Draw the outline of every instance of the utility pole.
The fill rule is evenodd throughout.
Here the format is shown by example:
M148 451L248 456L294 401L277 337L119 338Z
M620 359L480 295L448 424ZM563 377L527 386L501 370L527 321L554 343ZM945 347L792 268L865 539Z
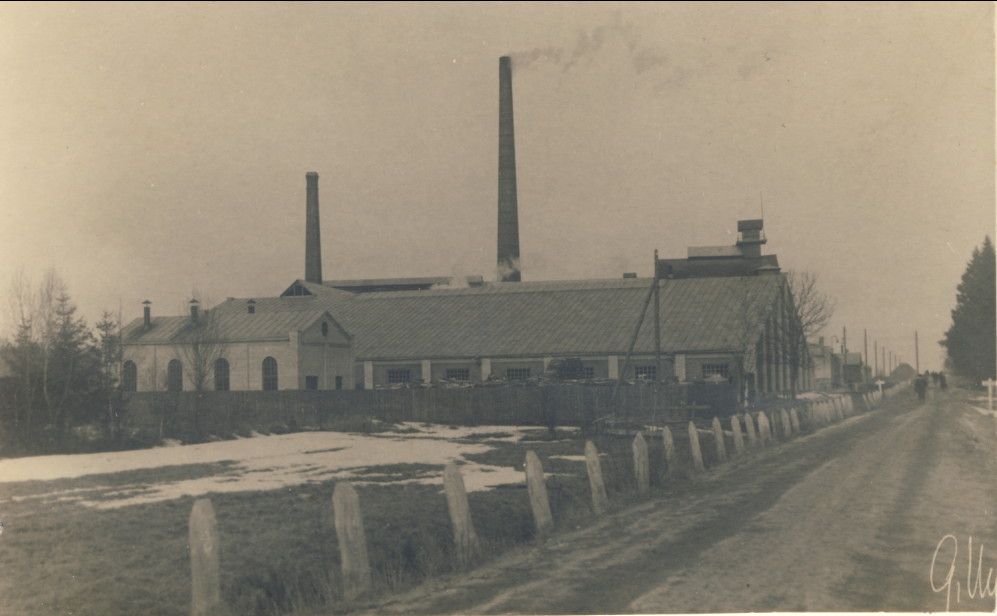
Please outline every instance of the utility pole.
M874 340L874 372L877 379L881 375L879 367L878 346L878 340Z
M654 388L655 396L655 409L660 405L660 386L663 376L661 349L660 326L660 295L658 271L658 251L656 248L654 251L654 325L655 347L655 384Z
M862 373L863 379L864 383L866 379L865 377L866 367L868 367L868 353L867 334L867 330L864 328L863 333L864 348L863 363L863 369Z
M842 350L842 367L843 381L846 387L851 388L847 376L847 369L848 361L847 357L848 353L847 348L847 334L846 327L843 325Z
M916 365L916 372L920 375L919 358L918 335L917 329L915 330L915 343Z

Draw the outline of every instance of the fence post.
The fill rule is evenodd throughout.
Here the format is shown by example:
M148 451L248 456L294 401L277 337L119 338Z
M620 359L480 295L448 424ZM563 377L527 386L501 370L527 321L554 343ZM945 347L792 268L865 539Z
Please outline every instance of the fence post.
M220 543L214 510L210 498L199 498L193 505L189 520L189 542L191 563L192 597L191 612L193 616L209 616L223 613L220 588Z
M794 434L799 435L801 430L797 411L798 410L794 407L790 409L789 417L790 415L790 424Z
M344 598L349 602L370 589L371 582L364 526L357 493L349 482L336 483L332 499L333 503L335 528L340 551Z
M697 429L693 421L690 421L688 429L693 462L693 467L695 471L704 471L705 469L701 452Z
M727 457L724 436L722 427L718 417L714 416L712 423L712 427L714 435L715 445L715 449L719 464L725 462Z
M768 444L772 439L772 435L768 419L764 411L760 411L757 418L758 423L759 441L764 446Z
M525 471L528 491L536 528L538 540L544 540L553 528L553 523L541 462L533 450L526 452L525 465Z
M454 463L450 462L445 467L443 477L448 507L453 527L458 567L462 569L469 567L475 559L479 551L479 542L475 532L470 512L465 486L460 471Z
M751 447L755 447L757 438L756 435L754 419L750 413L744 413L743 418L748 439L748 445Z
M638 495L645 496L649 490L649 465L648 452L646 442L641 433L639 431L633 440L632 446L634 465L634 471Z
M730 418L731 429L733 434L734 450L735 455L741 455L744 451L744 446L743 437L741 431L740 419L738 415L734 414Z
M662 439L663 443L666 467L664 474L665 477L670 477L674 475L676 458L675 454L675 450L673 437L669 427L665 426L662 432Z
M601 470L601 465L596 448L591 441L587 441L585 445L585 451L586 465L592 496L593 508L594 512L597 516L601 516L608 509L608 500Z
M782 409L780 414L783 439L788 440L794 435L794 431L791 423L789 417L789 415L785 409Z

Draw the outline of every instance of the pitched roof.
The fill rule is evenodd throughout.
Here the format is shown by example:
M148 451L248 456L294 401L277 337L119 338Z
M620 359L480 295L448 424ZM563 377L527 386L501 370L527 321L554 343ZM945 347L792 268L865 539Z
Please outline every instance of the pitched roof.
M546 282L491 283L475 288L353 294L345 293L316 284L297 281L313 295L260 301L259 312L272 301L293 301L325 307L353 336L356 359L407 359L461 357L545 356L625 353L650 290L651 278ZM744 306L771 306L783 281L783 276L749 276L661 281L660 306L661 349L666 352L721 351L741 348L761 331L757 315L746 316ZM654 352L653 306L649 306L634 347L637 354Z
M288 340L289 332L304 328L326 312L353 338L354 355L357 360L409 360L451 358L625 354L645 303L649 305L633 349L636 354L654 353L653 304L648 303L651 278L544 282L491 283L472 288L388 292L352 293L298 280L280 297L254 298L255 314L246 314L247 298L226 300L209 311L229 341ZM660 295L661 350L666 353L740 350L761 333L761 312L775 303L784 276L756 276L661 280ZM190 329L190 317L157 317L148 330L138 318L123 330L125 344L177 344ZM291 296L294 288L307 290L309 295Z
M256 300L256 307L267 303L269 310L257 310L252 314L248 313L245 300L230 299L201 315L203 321L211 321L213 327L217 327L217 337L228 342L271 341L289 340L291 333L305 328L327 313L325 309L314 303L309 305L293 301L301 298L266 298ZM136 319L122 329L123 344L181 344L195 329L189 316L152 317L151 327L145 328L142 318Z

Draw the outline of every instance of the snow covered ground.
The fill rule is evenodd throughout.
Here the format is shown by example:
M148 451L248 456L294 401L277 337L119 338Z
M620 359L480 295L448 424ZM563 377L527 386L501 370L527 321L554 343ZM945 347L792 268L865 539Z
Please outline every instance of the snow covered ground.
M349 480L359 484L375 479L382 485L391 481L391 474L376 472L379 466L401 464L444 465L451 461L458 461L468 491L478 491L523 480L522 471L515 468L479 464L462 458L467 454L482 453L492 449L496 441L518 441L526 431L536 429L489 426L451 428L444 426L407 423L393 431L371 434L328 432L308 432L257 437L193 445L171 446L145 450L89 454L20 458L0 460L0 483L38 480L43 481L170 466L229 462L220 474L177 481L121 487L103 492L103 498L93 499L93 488L65 491L60 497L98 508L112 508L209 493L268 490L332 479ZM441 483L442 469L433 469L415 476L409 471L401 481Z

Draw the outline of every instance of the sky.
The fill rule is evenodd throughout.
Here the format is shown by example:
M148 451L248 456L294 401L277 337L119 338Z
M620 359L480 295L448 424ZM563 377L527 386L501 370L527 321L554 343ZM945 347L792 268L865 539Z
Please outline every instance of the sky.
M992 3L629 3L625 2L337 3L26 3L0 4L0 290L19 272L37 282L48 268L59 272L81 312L92 323L107 309L132 321L148 298L156 315L179 314L193 294L206 306L229 297L274 296L304 274L305 172L319 172L324 279L496 274L498 58L512 55L523 280L616 278L626 271L651 276L654 249L664 258L683 258L689 246L733 244L738 219L765 217L766 253L776 253L784 271L812 272L837 308L824 336L837 347L846 327L849 351L861 350L865 330L871 363L874 342L914 365L914 331L920 335L920 369L942 369L943 350L937 344L950 324L957 286L972 252L995 227L994 14ZM9 314L2 315L0 336L11 333Z

